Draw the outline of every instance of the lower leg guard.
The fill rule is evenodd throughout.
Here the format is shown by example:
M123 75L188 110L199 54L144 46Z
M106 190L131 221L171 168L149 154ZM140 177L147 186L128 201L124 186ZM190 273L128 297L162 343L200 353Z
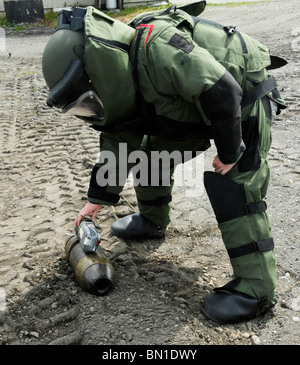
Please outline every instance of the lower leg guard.
M265 301L264 302L267 308L275 304L274 291L276 284L276 269L274 249L274 244L271 231L269 219L265 211L266 207L262 194L257 193L252 195L247 192L247 183L242 183L234 181L226 176L211 172L204 172L204 181L205 187L221 231L223 240L229 256L233 270L234 275L237 279L234 289L238 291ZM263 181L260 171L252 173L251 184L255 184L258 191ZM255 195L259 200L253 200Z

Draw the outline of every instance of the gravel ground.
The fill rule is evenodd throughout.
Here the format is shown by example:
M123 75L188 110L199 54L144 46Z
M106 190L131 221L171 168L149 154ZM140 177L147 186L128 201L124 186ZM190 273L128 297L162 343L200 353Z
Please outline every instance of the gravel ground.
M299 62L300 40L299 16L300 8L298 0L274 0L241 5L208 7L201 16L225 24L236 25L238 29L256 38L269 47L271 52L288 59L288 66L272 72L289 107L278 118L273 128L273 143L269 157L272 174L267 202L275 239L278 268L278 303L272 312L246 323L221 326L206 319L200 312L201 300L216 287L224 284L232 277L231 267L206 194L200 186L198 196L187 197L185 191L177 187L174 196L173 219L164 242L146 240L142 242L126 241L109 236L110 226L114 220L137 210L134 192L130 184L125 188L120 203L115 207L102 208L96 222L101 228L103 249L113 264L116 275L114 288L106 297L98 297L85 293L78 285L65 257L64 246L67 234L71 232L76 215L85 203L90 172L98 151L98 134L75 118L67 118L45 106L47 91L41 72L41 56L45 45L50 36L51 30L33 29L17 34L6 34L6 50L0 51L0 82L1 86L0 111L1 134L0 139L1 172L0 195L1 236L0 241L0 345L89 345L298 345L300 332L299 232L299 154L300 66ZM205 170L212 170L211 165L215 152L213 147L204 155Z

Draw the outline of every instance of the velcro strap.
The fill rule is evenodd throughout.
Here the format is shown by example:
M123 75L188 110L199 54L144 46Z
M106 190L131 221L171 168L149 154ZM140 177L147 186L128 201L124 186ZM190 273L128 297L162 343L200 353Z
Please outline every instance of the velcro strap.
M120 198L121 197L117 194L111 193L112 192L107 192L105 188L98 186L97 188L92 186L90 186L88 190L88 198L92 198L105 201L106 202L113 204L117 204Z
M274 242L273 238L270 238L262 240L254 241L236 248L228 249L227 250L230 259L236 258L242 256L256 252L260 252L272 250L274 249Z
M272 76L267 79L261 82L256 86L252 89L245 93L242 99L241 106L245 106L253 103L257 100L262 98L262 97L266 95L274 89L277 88L277 84L274 78Z
M260 201L258 202L257 202L246 204L229 211L221 213L218 213L216 216L218 223L222 223L245 215L253 214L265 211L267 209L267 205L265 201Z
M138 202L143 205L150 206L161 206L167 204L172 201L172 195L167 195L166 197L154 199L152 200L146 200L138 199Z
M112 192L106 192L107 186L100 186L97 182L97 173L99 169L99 166L95 165L94 166L91 173L89 189L88 190L88 197L91 198L101 200L114 204L118 203L118 202L120 198L119 194L112 193Z

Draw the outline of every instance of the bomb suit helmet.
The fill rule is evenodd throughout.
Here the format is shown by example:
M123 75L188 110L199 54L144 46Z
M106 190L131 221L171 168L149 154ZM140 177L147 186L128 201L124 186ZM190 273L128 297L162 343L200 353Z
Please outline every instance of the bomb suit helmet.
M68 29L58 29L48 42L44 50L42 60L42 70L46 83L49 88L49 92L47 100L47 105L51 107L61 108L62 113L71 114L77 116L102 120L103 116L103 105L99 96L96 92L85 70L84 61L84 33L82 29L75 31Z

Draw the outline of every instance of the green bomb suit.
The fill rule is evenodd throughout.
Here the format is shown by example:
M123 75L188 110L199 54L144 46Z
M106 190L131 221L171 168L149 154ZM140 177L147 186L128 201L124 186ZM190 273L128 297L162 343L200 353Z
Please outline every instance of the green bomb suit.
M145 232L150 237L163 237L171 218L171 203L175 162L168 169L170 179L166 184L163 164L153 160L153 152L190 152L206 151L214 141L220 161L226 165L234 165L226 175L208 171L204 172L204 184L218 223L233 269L235 279L205 298L202 311L210 318L222 322L231 322L254 318L275 304L276 268L273 239L265 201L270 177L267 156L271 143L271 125L275 115L285 106L279 94L275 80L267 74L269 69L283 66L278 57L271 57L266 47L231 26L223 26L195 16L205 9L205 1L180 8L172 6L165 10L141 14L127 25L114 19L92 7L64 10L59 14L57 30L45 48L42 61L44 77L49 88L47 104L79 117L100 132L100 159L92 169L88 193L88 206L117 204L128 175L146 156L148 172L146 180L136 175L135 186L139 212L112 223L111 232L124 238L134 233L135 239L142 239ZM107 161L107 155L114 156L115 164L111 169ZM156 184L152 183L153 173L157 176Z
M204 178L206 189L216 215L225 246L228 252L236 279L228 284L229 288L261 300L264 308L275 305L276 269L273 238L264 200L266 195L270 177L268 164L266 159L271 143L271 132L270 128L273 116L270 100L284 106L275 87L257 100L244 100L243 96L257 85L268 79L268 73L266 69L270 64L270 57L265 47L243 34L236 32L229 34L221 26L196 19L179 10L171 14L157 16L145 25L145 19L135 19L131 24L136 29L130 48L130 58L136 89L144 105L143 109L151 107L146 119L148 124L152 115L165 117L174 121L174 132L168 123L165 135L161 133L135 130L118 133L101 132L101 151L113 151L118 157L119 143L127 143L128 156L132 151L140 149L148 153L152 150L161 151L193 151L206 150L210 145L209 130L213 137L220 160L225 164L237 163L225 176L206 171ZM135 186L140 213L164 232L170 221L170 204L173 181L167 186ZM102 166L99 162L94 168L88 195L90 202L100 204L116 204L123 186L107 186L100 188L96 181L96 172ZM135 164L128 164L128 171Z

